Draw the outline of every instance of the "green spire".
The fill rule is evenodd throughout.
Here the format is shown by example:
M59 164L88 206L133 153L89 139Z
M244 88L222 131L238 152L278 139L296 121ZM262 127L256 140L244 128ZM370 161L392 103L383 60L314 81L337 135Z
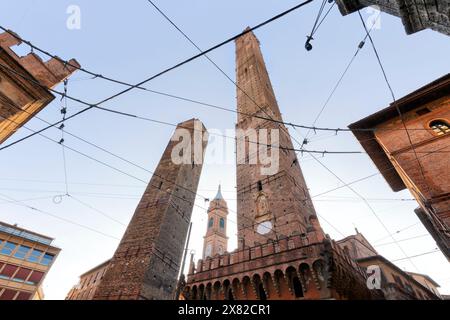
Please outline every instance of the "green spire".
M219 183L218 191L214 199L215 200L224 200L224 199L221 192L221 186Z

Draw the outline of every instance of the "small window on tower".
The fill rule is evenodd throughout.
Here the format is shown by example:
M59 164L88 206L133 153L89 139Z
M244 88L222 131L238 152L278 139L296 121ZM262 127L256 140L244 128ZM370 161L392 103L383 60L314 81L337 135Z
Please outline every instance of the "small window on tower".
M436 135L442 135L446 134L450 132L450 128L447 122L443 120L433 120L429 125Z
M262 191L262 182L260 181L258 181L257 184L258 191Z
M223 229L224 229L225 225L225 222L223 218L220 218L220 228Z
M208 224L208 228L211 228L213 225L214 221L215 220L211 217Z

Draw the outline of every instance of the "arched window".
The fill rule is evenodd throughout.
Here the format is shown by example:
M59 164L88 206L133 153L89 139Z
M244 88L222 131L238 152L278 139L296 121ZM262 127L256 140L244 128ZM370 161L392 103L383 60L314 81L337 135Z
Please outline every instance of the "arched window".
M301 283L297 276L296 275L293 279L293 283L294 293L297 298L304 297L303 291L302 288Z
M262 283L259 283L258 289L259 297L260 300L267 300L267 297L264 289Z
M233 295L232 290L230 287L228 290L228 300L235 300Z
M208 224L208 228L211 228L212 227L214 222L214 218L212 217L211 217Z
M436 135L442 135L446 134L450 132L450 128L447 122L443 120L433 120L429 125Z
M224 229L225 225L225 222L223 218L220 218L220 220L219 225L221 229Z

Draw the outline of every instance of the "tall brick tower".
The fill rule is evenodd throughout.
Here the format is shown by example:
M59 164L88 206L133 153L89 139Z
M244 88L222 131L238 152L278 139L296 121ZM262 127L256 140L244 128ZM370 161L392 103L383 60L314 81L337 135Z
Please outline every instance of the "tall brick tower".
M254 129L261 135L259 129L278 130L280 147L277 151L273 148L269 152L279 152L279 169L276 174L268 175L262 175L261 168L265 166L256 157L257 153L250 152L251 145L247 142L245 163L237 162L237 200L238 236L239 248L267 242L267 240L295 234L304 234L310 226L318 227L317 231L322 232L296 155L292 150L293 146L286 127L282 124L261 118L270 118L276 121L283 121L262 55L258 39L250 32L236 40L237 90L237 100L238 118L236 129L244 131ZM271 143L269 137L267 143Z
M216 256L218 254L220 255L227 251L228 238L226 234L228 209L227 204L222 195L220 184L217 194L210 204L208 210L208 214L207 231L204 240L203 254L203 258Z
M165 300L172 299L177 283L177 276L180 268L181 260L203 162L203 151L206 147L207 141L203 138L207 133L205 128L199 120L192 119L179 124L172 139L168 144L144 194L112 259L109 267L94 296L94 300L143 299L152 299ZM172 158L173 154L185 157L191 155L190 160L179 164ZM187 141L185 134L195 138L188 142L183 152L179 148L180 144ZM182 133L182 142L178 141ZM198 148L199 144L202 148L199 153Z
M309 193L295 154L292 150L292 143L286 128L281 123L282 119L256 37L250 32L236 40L237 66L237 100L239 115L236 127L237 159L237 209L239 246L235 251L203 257L195 264L192 257L186 283L180 292L183 300L291 300L314 299L366 299L381 298L381 294L369 290L366 284L367 275L351 256L328 236L324 235L310 198ZM270 164L260 159L279 150L279 170L268 172L261 169ZM256 152L242 152L242 144L248 151L256 130L259 137L255 144L264 147ZM260 138L265 132L259 129L269 129L271 137L263 143ZM266 150L268 144L273 145L270 151ZM251 133L240 136L241 131ZM275 140L279 140L279 149Z

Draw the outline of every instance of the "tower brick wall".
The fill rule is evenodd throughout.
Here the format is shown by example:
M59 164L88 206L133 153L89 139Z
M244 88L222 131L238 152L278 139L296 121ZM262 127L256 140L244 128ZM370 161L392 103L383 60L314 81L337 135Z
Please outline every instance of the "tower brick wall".
M111 261L108 269L95 294L94 299L155 299L162 300L173 299L173 293L176 287L183 251L203 163L189 163L175 164L172 159L172 153L178 142L174 136L168 144L143 196ZM208 142L202 138L206 130L199 120L192 119L179 124L176 130L187 130L192 135L201 133L200 144L204 150ZM203 160L203 152L199 155L194 154L194 145L198 142L192 141L191 160L195 156Z
M250 32L236 40L237 105L238 113L238 120L235 129L245 132L250 129L255 129L259 138L266 133L259 130L268 129L267 144L272 144L271 137L271 130L275 130L279 136L279 148L271 147L268 152L279 152L279 168L275 174L266 175L260 169L267 166L262 163L260 158L261 153L251 149L264 145L252 143L246 140L245 145L245 159L237 159L237 198L238 238L239 247L252 246L256 243L264 243L269 239L275 239L280 236L289 236L296 233L305 233L316 215L307 186L297 159L287 128L281 122L282 118L257 39L254 34ZM244 140L238 138L238 144ZM266 120L262 118L275 120Z

